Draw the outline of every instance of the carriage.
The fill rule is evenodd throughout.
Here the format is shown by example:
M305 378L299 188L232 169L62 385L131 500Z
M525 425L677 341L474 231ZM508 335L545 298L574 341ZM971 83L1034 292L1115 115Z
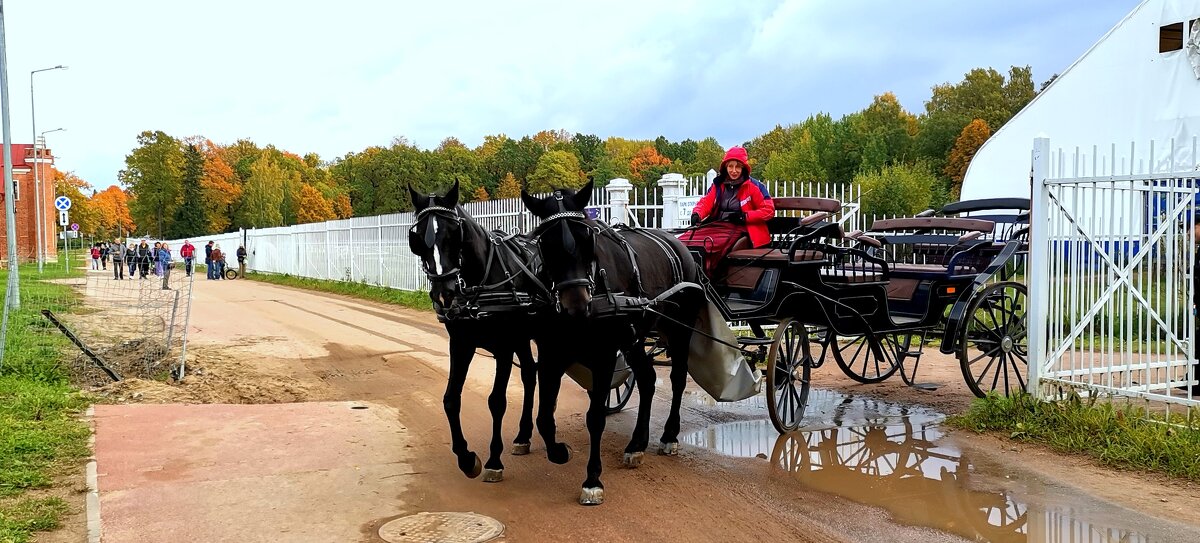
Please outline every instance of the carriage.
M774 198L777 216L767 223L773 239L768 247L752 248L740 241L731 248L705 286L712 301L726 321L744 323L749 332L737 338L738 348L753 366L763 371L769 417L782 434L799 428L809 394L811 372L831 358L848 377L862 383L878 383L898 373L906 385L929 388L936 386L915 380L925 345L939 341L942 353L956 355L968 387L979 397L992 390L1007 394L1024 388L1028 359L1025 336L1026 288L1021 282L1026 244L1028 199L995 199L960 202L913 217L876 220L867 231L844 232L836 218L843 204L830 198ZM692 248L695 258L703 258L703 248Z

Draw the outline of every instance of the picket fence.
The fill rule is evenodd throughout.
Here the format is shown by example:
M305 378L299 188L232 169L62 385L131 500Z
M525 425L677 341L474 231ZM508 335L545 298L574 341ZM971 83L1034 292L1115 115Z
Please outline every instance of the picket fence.
M356 282L405 290L427 290L428 284L419 260L408 248L407 232L414 219L412 211L282 227L257 229L194 237L190 239L203 260L202 246L211 241L230 257L226 260L233 266L236 248L244 244L248 252L247 266L249 270L317 279ZM655 228L676 228L686 226L691 209L717 174L710 170L708 174L689 177L668 173L654 186L635 187L625 179L615 179L594 192L589 210L591 216L608 222ZM847 230L864 228L871 220L860 213L858 189L849 186L820 183L773 182L765 183L774 197L806 196L833 198L844 203L840 219ZM485 229L509 232L529 232L539 221L523 207L520 197L468 203L463 206ZM171 247L178 248L184 240L167 240Z

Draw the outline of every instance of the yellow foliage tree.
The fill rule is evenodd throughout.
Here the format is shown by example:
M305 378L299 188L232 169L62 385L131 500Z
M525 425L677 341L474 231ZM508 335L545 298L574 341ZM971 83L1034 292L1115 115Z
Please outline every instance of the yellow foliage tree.
M115 185L93 195L90 200L90 206L95 214L95 220L97 227L97 234L105 238L123 237L132 234L136 228L129 211L127 194Z
M345 194L339 194L333 201L333 208L337 219L347 219L353 217L353 210L349 196Z
M511 172L508 172L496 188L496 198L500 199L517 198L521 196L522 187Z
M646 184L645 175L649 169L660 166L667 166L671 165L671 160L659 154L655 148L651 146L641 148L631 159L630 162L631 180L639 184Z
M960 197L962 185L969 164L978 150L990 136L990 129L987 123L981 119L975 119L962 130L948 156L947 163L943 171L951 179L951 199L957 201Z
M473 193L472 201L486 201L490 199L489 194L484 186L477 187Z
M301 184L299 192L299 203L297 211L297 222L301 224L333 220L336 216L333 204L327 199L315 188L307 184Z

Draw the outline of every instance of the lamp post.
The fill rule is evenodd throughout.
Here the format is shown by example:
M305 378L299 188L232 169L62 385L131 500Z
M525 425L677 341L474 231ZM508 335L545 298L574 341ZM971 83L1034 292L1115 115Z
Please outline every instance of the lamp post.
M34 139L34 165L33 163L35 186L35 203L37 210L35 215L37 242L37 257L39 274L42 272L45 259L43 245L44 245L43 232L44 214L42 196L42 191L40 187L40 157L37 153L37 140L34 85L34 75L41 72L63 69L68 69L63 65L58 65L53 67L35 70L31 71L30 81L31 103L31 122Z
M35 214L35 219L37 223L38 247L38 257L39 271L42 269L45 258L43 250L44 241L43 237L48 231L45 225L45 219L44 200L40 200L42 196L40 188L38 188L35 200L38 204ZM65 131L64 127L51 130L43 131L39 133L39 137L35 139L34 146L35 156L37 156L39 141L43 155L47 147L45 143L45 135L52 132ZM39 162L35 163L35 169L40 169L40 157ZM54 181L48 180L49 184ZM35 181L35 188L38 184Z

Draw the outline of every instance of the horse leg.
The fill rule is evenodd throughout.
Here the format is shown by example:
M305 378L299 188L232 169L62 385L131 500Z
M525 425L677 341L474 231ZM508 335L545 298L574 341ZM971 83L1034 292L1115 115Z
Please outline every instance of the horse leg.
M671 407L668 418L664 426L664 431L661 441L661 453L667 455L677 455L679 450L678 437L680 426L680 412L682 396L686 386L689 349L693 331L690 327L669 324L665 329L668 339L668 349L671 362L671 370L670 377L672 389ZM679 314L681 322L694 322L705 299L701 298L688 303L682 303Z
M598 505L604 502L604 490L600 478L602 470L601 443L607 417L607 409L605 402L609 394L614 371L616 350L609 348L596 351L602 353L608 353L608 356L593 357L592 370L592 386L589 392L590 403L586 418L586 423L589 434L589 459L587 465L587 477L584 482L579 501L580 505Z
M473 343L457 339L452 336L450 340L450 367L447 388L443 398L443 405L450 426L452 445L452 450L457 457L459 469L470 478L475 478L480 474L482 467L478 456L468 448L468 444L463 435L460 417L461 401L462 393L469 366L475 351Z
M524 389L522 410L518 428L518 432L513 444L512 455L522 455L530 453L530 446L533 429L533 405L535 400L537 367L531 352L529 340L518 342L516 355L520 363L520 375Z
M484 467L483 476L484 482L499 482L503 480L503 464L501 458L504 449L502 436L503 430L502 425L507 406L507 388L511 373L513 354L512 350L502 350L494 353L497 366L493 390L489 396L488 401L489 410L492 416L492 437L489 449L489 457Z
M547 455L548 460L556 464L565 464L570 460L571 452L567 445L556 441L556 427L554 418L557 400L564 372L563 363L557 360L547 360L546 351L540 349L541 359L538 364L539 400L538 413L536 419L537 428L546 445Z
M636 345L630 351L626 352L626 357L634 373L639 395L639 402L637 418L633 434L630 442L626 448L623 463L627 467L633 468L642 465L644 457L644 452L648 446L649 438L649 425L656 378L652 363L641 345Z

